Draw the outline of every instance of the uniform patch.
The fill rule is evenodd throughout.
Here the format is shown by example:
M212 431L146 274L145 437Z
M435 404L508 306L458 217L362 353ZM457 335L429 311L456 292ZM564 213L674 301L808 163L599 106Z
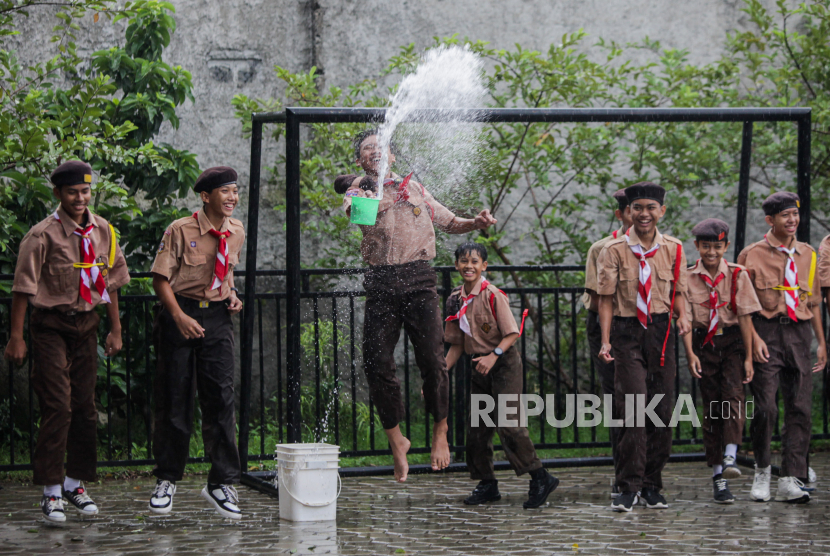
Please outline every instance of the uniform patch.
M101 276L106 277L108 273L108 269L107 268L103 268L101 271Z
M489 333L490 329L491 331L491 326L486 322L482 324L481 328L485 333Z
M419 206L418 208L417 206L413 208L413 213L416 217L420 215L421 214L421 210Z
M725 236L725 232L721 232L718 237L718 240L721 241L722 241Z
M91 183L92 181L92 175L90 174L84 174L84 182L87 183Z
M165 230L164 233L164 235L171 235L171 231L169 230Z
M191 241L190 244L191 247L194 248L196 247L196 243L195 241Z
M805 291L804 293L801 293L799 297L800 301L802 301L802 302L806 300L808 295Z
M796 207L799 208L800 208L800 201L798 200L796 200Z
M165 243L162 241L159 246L158 250L158 254L159 253L163 252L165 247Z

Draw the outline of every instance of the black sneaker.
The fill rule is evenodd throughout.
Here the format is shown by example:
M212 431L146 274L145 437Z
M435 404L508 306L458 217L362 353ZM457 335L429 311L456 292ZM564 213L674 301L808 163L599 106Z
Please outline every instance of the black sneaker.
M66 516L64 511L63 498L59 497L43 495L41 502L41 507L44 518L51 522L58 523L62 523L66 521Z
M233 485L215 484L209 484L201 490L201 496L212 504L219 514L226 518L233 519L241 519L242 515L241 511L238 507L238 495Z
M98 509L94 501L90 498L82 482L80 486L72 491L63 490L63 498L69 501L75 508L78 513L85 516L92 516L97 515Z
M531 479L528 495L528 500L523 503L523 509L536 508L544 504L549 494L555 490L559 483L559 479L550 475L546 470L544 476L539 479Z
M464 499L464 504L469 505L478 505L482 503L498 501L501 497L498 487L497 481L481 481L476 487L470 496Z
M714 501L720 504L730 504L734 503L735 499L728 488L727 481L721 473L713 477Z
M618 486L614 483L612 486L610 497L613 499L617 498L621 493Z
M647 508L658 509L665 509L669 507L666 500L657 490L649 488L643 488L639 495L641 500L643 501Z
M611 506L612 510L620 512L631 512L634 505L638 502L638 497L637 493L627 491L622 493L613 500Z
M170 513L172 509L172 500L176 490L176 486L174 482L166 480L158 479L150 500L149 505L149 509L152 513L162 515Z

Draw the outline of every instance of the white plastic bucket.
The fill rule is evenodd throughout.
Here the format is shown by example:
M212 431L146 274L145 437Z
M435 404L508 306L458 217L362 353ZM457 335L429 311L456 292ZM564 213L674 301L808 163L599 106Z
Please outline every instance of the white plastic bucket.
M319 443L315 444L281 444L277 446L278 478L280 519L296 522L305 521L330 521L336 519L336 501L339 496L341 487L339 472L339 446Z

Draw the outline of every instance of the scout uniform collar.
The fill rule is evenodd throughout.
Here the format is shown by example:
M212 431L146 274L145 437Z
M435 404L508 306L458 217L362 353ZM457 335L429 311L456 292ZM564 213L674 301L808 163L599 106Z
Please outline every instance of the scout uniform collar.
M465 287L463 284L460 291L461 298L475 297L480 294L483 289L486 289L489 283L483 276L480 276L478 281L474 286L469 295L465 295Z
M708 272L699 258L697 262L689 271L689 273L694 274L704 274L709 275ZM718 269L718 273L716 274L715 278L717 278L717 274L723 273L725 276L729 274L730 270L729 269L728 264L725 259L721 258Z
M625 234L625 230L622 227L617 230L613 231L612 234L613 239L617 239L617 238L622 236Z
M60 205L53 215L61 224L67 237L71 236L78 228L82 229L83 227L75 222L63 209ZM97 228L98 224L93 217L91 212L88 207L85 210L87 225L92 225Z
M772 250L779 251L778 246L784 247L776 237L772 235L772 231L771 230L764 235L764 240ZM796 254L803 255L803 248L798 240L794 237L792 244L792 249L794 249Z
M215 229L213 225L202 209L193 214L199 225L201 235L208 234L211 229ZM218 231L221 232L229 231L233 234L233 230L229 230L229 218L224 217L222 225Z
M627 240L629 245L640 245L643 249L645 248L633 225L629 229L627 233L628 238ZM652 247L655 245L664 245L665 241L662 235L659 230L655 230L655 234L654 241Z

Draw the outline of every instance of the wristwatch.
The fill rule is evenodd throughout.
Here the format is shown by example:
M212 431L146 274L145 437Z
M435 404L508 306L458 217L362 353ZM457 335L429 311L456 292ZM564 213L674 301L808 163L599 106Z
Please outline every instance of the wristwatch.
M236 287L235 287L231 287L230 290L237 293L238 295L239 291Z
M493 351L493 352L497 357L501 357L504 353L504 352L500 347L496 347Z

